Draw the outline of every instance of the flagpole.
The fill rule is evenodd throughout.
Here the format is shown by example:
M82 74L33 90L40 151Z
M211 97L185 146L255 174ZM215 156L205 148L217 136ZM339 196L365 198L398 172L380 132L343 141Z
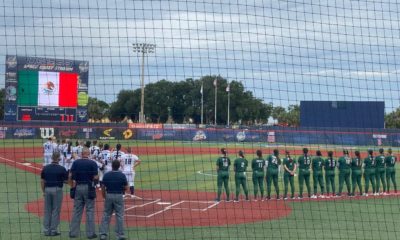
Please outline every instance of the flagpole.
M216 127L217 123L217 77L214 81L215 91L215 106L214 121L215 119L214 123Z
M204 97L203 93L204 89L203 91L203 83L202 81L201 90L201 123L203 126L203 118L204 104L204 100L203 95Z
M228 88L227 86L228 94L228 103L227 116L228 114L227 119L227 125L229 128L230 122L230 87L228 82Z

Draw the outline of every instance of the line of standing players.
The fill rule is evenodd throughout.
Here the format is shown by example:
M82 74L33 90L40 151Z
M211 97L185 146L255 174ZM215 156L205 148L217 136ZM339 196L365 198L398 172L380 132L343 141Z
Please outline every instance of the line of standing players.
M295 194L294 177L298 175L299 192L298 199L303 199L304 183L306 186L309 198L320 198L341 197L344 184L347 188L347 196L354 197L357 186L359 191L359 196L368 196L370 183L372 186L372 193L374 196L390 194L390 183L393 182L394 192L397 193L396 174L395 166L397 159L389 148L385 156L383 148L379 149L379 154L375 157L372 149L368 150L368 156L362 160L359 150L354 152L354 157L350 156L348 149L343 150L343 154L337 161L334 157L332 151L328 151L328 156L324 159L320 150L315 151L316 156L310 156L307 148L303 148L303 154L296 160L287 150L285 158L280 158L278 149L274 149L272 154L264 158L261 150L256 150L256 157L251 161L252 175L252 180L254 188L254 201L258 200L258 191L260 191L261 200L264 200L264 179L266 182L267 188L267 200L271 199L271 186L273 183L276 193L276 198L280 200L280 194L278 182L279 174L283 168L284 195L283 196L284 200L288 200L288 190L290 184L291 192L290 198L295 200ZM226 149L222 148L221 155L217 160L217 202L221 201L222 188L225 188L226 196L226 200L230 202L229 175L229 169L231 165L230 159L227 155ZM242 188L244 192L246 201L249 199L246 174L248 163L241 149L233 164L235 175L235 202L239 200L240 189ZM336 174L336 168L339 172L339 188L337 192L335 180ZM313 181L313 195L311 192L310 179L312 175ZM365 189L363 193L362 180L364 176ZM318 195L318 186L320 190ZM382 190L380 187L382 182Z
M45 166L51 163L51 157L54 152L59 152L61 156L60 165L64 167L68 172L71 168L74 160L81 158L82 151L85 146L90 149L90 159L96 162L97 166L98 164L100 184L105 173L112 171L112 160L119 160L121 164L120 170L124 173L128 180L130 192L130 197L134 198L134 190L135 168L142 162L137 156L132 153L132 149L129 147L126 148L126 153L121 150L121 144L117 144L112 150L109 144L98 143L96 140L86 142L78 140L76 141L74 147L71 140L68 139L58 140L54 137L50 137L43 145L44 153L44 166ZM98 187L100 187L99 183Z

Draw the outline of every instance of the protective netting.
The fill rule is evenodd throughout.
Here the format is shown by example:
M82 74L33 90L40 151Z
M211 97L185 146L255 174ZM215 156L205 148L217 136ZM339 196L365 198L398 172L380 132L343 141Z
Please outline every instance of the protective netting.
M398 239L399 203L396 182L396 164L400 143L399 46L399 3L395 1L180 1L83 0L75 1L49 0L0 0L0 74L4 80L0 81L0 239L45 239L47 234L59 239L92 237L138 239ZM87 188L95 187L97 196L93 201L94 229L85 225L85 216L78 233L74 214L81 189L73 162L85 156L86 147L102 183L96 181ZM111 190L103 180L114 160L119 163L128 183L121 207L124 231L115 232L117 214L111 215L112 223L101 226L106 206L101 189ZM60 152L60 165L71 173L60 192L54 187L40 185L50 183L42 168L52 161L53 152ZM60 225L49 230L47 221L46 210L53 207L46 198L52 194L62 197ZM70 187L76 187L75 200L70 197Z

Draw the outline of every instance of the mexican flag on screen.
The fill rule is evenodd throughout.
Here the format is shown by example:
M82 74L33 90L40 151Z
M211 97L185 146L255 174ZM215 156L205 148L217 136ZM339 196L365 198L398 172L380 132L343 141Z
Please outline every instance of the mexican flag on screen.
M43 106L66 107L76 107L77 105L78 73L56 72L32 71L27 71L23 70L18 72L18 105L23 106Z

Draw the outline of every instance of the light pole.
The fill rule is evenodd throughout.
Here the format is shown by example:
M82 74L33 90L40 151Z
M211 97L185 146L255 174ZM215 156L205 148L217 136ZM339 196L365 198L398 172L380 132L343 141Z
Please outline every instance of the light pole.
M145 123L144 106L144 87L145 89L144 82L144 74L145 64L144 57L145 59L145 54L154 53L156 48L156 44L140 43L135 43L133 44L132 44L134 52L141 53L141 58L142 56L141 63L141 109L139 115L139 122L141 123Z

